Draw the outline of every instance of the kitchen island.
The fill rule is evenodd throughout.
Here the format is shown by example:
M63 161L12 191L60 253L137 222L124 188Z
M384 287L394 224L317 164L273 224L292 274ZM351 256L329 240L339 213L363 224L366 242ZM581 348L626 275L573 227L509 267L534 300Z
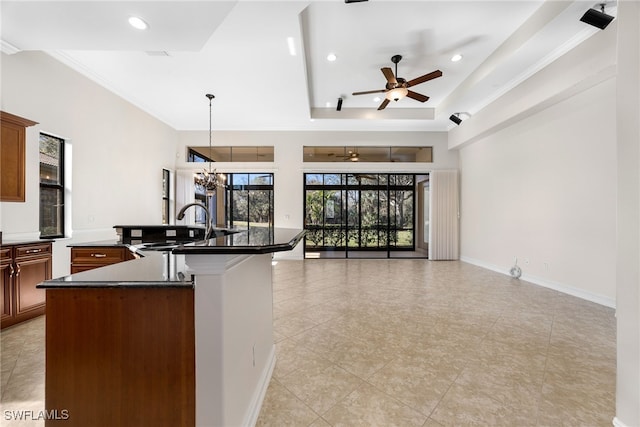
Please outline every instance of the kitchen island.
M205 426L254 425L275 364L275 351L272 329L272 300L271 263L272 253L294 249L305 233L300 230L256 228L203 241L176 245L168 251L145 250L144 245L131 248L140 258L44 282L39 286L47 290L45 409L53 414L45 425L84 426Z

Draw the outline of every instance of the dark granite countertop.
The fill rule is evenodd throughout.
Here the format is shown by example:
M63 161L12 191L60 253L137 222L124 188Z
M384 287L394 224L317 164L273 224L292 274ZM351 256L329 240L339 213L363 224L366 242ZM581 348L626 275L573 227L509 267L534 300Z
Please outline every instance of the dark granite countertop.
M161 251L144 249L144 245L134 245L116 240L110 240L69 244L70 247L110 246L119 247L126 246L141 257L137 259L123 262L46 281L38 285L39 288L107 287L142 287L193 286L194 282L186 266L185 260L187 255L243 255L260 254L291 250L297 245L304 236L304 230L279 228L253 227L251 229L206 240L182 244L174 248Z
M259 227L252 227L248 230L245 230L235 233L222 236L204 241L190 243L179 246L171 251L175 254L182 254L189 255L198 254L202 255L221 254L258 254L292 250L300 241L304 237L305 231L300 229L275 228Z
M149 251L143 257L106 266L46 281L36 286L40 288L117 287L193 287L193 277L187 272L184 256L174 255L169 252Z

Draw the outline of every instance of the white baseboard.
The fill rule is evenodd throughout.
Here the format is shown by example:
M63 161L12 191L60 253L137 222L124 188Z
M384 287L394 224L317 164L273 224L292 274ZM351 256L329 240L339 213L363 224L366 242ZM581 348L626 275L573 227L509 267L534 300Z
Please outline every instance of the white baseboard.
M612 421L612 425L616 427L630 427L632 426L628 426L622 422L616 417L614 417Z
M558 291L570 295L611 308L616 308L615 299L596 294L567 285L530 275L524 274L520 277L520 280ZM506 275L509 275L509 271L501 267L486 263L477 259L461 256L460 260L467 263Z
M257 422L262 406L276 363L275 344L274 344L270 352L268 362L263 372L260 383L255 392L245 417L245 423L242 425L249 426L254 426Z

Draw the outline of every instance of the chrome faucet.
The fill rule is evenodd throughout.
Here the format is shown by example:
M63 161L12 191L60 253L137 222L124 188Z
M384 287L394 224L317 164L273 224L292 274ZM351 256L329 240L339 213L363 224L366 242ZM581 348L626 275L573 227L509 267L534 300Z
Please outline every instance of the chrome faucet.
M189 207L196 206L200 207L204 210L205 214L205 222L206 226L205 231L205 239L209 239L212 237L213 231L211 214L209 210L206 206L202 204L197 202L193 202L186 205L182 207L176 216L177 220L184 220L185 212Z

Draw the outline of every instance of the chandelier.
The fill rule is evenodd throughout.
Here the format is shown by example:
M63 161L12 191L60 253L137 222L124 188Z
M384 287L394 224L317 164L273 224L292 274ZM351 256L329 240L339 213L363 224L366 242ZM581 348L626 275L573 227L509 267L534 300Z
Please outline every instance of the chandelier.
M212 169L212 111L211 113L212 105L212 99L216 97L211 94L205 94L209 101L209 160L208 169L206 168L201 172L195 174L195 184L204 188L206 195L211 196L215 195L217 188L220 187L224 188L225 184L224 182L226 177L222 174L218 174L215 169Z

